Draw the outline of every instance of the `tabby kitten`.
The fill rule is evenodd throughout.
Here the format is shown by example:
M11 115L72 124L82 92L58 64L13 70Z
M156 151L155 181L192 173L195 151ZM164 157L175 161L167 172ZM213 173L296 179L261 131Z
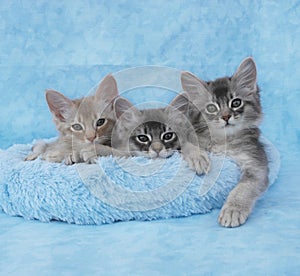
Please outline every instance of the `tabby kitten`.
M260 101L259 89L257 85L257 75L256 66L254 60L249 57L242 62L232 77L228 77L220 78L210 82L206 82L200 79L188 72L182 72L181 79L183 90L187 92L193 102L197 107L201 114L199 121L201 126L197 131L203 146L212 152L226 155L232 158L240 166L241 172L241 177L239 182L235 188L231 191L226 201L221 210L218 221L221 225L227 227L236 227L245 223L257 199L268 188L268 163L265 151L263 146L259 140L260 134L258 127L262 117L262 113ZM206 123L206 127L202 126Z
M167 158L177 151L181 151L184 158L192 168L200 174L208 170L209 166L209 161L206 152L193 144L187 129L188 125L193 131L193 128L187 117L189 102L187 95L183 94L177 96L166 108L137 110L130 102L123 98L117 98L114 104L115 115L118 120L112 138L112 147L117 149L121 152L126 152L131 155L138 156L140 155L152 158Z
M100 84L96 91L95 95L89 96L79 99L72 100L58 92L51 90L46 91L46 98L49 108L53 115L54 122L59 133L59 137L55 142L47 143L41 141L35 144L32 153L25 160L34 160L39 156L43 159L50 162L60 162L64 161L67 165L80 162L90 162L90 156L85 156L84 149L97 146L97 155L107 155L111 154L111 135L115 122L112 100L119 95L116 82L112 75L107 75Z

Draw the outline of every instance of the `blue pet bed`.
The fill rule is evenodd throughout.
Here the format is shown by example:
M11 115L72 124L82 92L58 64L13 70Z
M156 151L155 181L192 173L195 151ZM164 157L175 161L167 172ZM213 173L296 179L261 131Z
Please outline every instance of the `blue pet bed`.
M35 219L45 222L55 220L78 224L105 224L119 221L140 220L150 220L189 216L195 214L203 214L222 206L228 194L238 181L240 176L240 172L236 164L223 156L211 156L212 168L208 175L198 176L187 166L178 153L167 159L152 160L141 157L122 159L110 157L100 157L97 164L77 164L70 166L58 163L50 163L39 159L29 162L22 161L30 151L31 145L15 145L6 150L0 150L0 207L6 213L13 216L19 216L29 219ZM265 147L268 155L270 171L270 184L275 181L279 169L279 154L273 145L264 139Z

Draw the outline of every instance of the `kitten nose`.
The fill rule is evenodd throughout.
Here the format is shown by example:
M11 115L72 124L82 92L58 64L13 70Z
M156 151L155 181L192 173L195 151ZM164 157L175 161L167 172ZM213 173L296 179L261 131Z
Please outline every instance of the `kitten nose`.
M227 122L228 122L231 117L231 115L230 114L226 114L222 116L222 119Z
M96 136L95 135L93 136L87 137L87 141L88 139L91 143L92 142L95 140Z
M152 149L156 152L158 153L162 150L163 146L160 142L154 142L152 145Z

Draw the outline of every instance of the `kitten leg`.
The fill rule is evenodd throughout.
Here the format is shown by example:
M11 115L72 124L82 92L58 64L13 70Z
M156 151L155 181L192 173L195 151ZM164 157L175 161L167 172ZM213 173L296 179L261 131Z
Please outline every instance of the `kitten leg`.
M97 144L93 145L87 146L80 151L80 157L83 161L84 162L89 164L93 164L97 163L97 160L99 156L107 156L112 155L112 149L111 147L100 144Z
M47 147L45 150L41 155L41 159L42 159L49 162L56 162L58 163L63 161L64 159L65 154L66 150L65 149L60 141L61 140L57 140L48 144L47 143Z
M127 157L131 156L129 152L125 152L115 149L112 148L108 146L100 144L95 144L97 145L93 145L83 148L80 153L80 158L86 163L93 164L97 163L98 157L103 156L109 156L111 155L115 157Z
M41 140L36 143L32 148L32 153L29 154L25 159L25 161L30 161L34 160L40 156L42 160L44 160L50 162L62 162L65 158L65 154L64 154L62 149L58 148L59 146L59 142L57 141L50 143L49 144Z
M62 152L58 150L48 150L41 156L43 160L50 162L59 163L65 160L65 154Z
M97 162L98 157L95 151L89 151L85 149L83 150L82 150L80 154L83 161L84 162L90 164L96 164Z
M182 147L182 153L183 157L186 161L191 169L195 171L198 174L208 173L210 169L210 161L208 155L206 151L188 142Z
M32 152L23 160L27 161L31 161L36 159L37 158L46 151L48 144L45 142L41 140L35 143L32 148Z
M268 185L268 171L267 167L256 170L255 165L251 168L243 169L242 172L242 176L241 180L237 186L231 191L226 201L221 210L218 220L220 224L225 227L237 227L245 223L252 210L253 207L257 199L266 189Z

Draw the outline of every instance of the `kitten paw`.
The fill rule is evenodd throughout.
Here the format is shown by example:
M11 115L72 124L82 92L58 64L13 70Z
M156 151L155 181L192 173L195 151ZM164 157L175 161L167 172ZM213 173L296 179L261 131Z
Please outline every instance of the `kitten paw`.
M59 163L63 161L64 161L64 156L62 156L61 152L55 151L51 151L47 152L42 155L42 159L49 162Z
M68 154L67 156L66 154L64 161L65 165L72 165L77 162L72 161L74 160L73 155L74 154Z
M84 162L88 164L96 164L98 159L97 155L96 155L95 151L91 151L83 150L81 152L81 157L83 161Z
M198 150L191 152L190 152L188 156L184 156L184 158L187 162L190 168L195 171L199 175L204 173L208 173L210 169L210 161L208 156L206 152L204 151L199 151L199 148Z
M48 145L47 143L41 140L39 141L37 141L33 146L31 150L33 151L23 160L26 161L32 161L38 158L41 154L45 153L46 150Z
M39 154L33 153L29 154L24 160L25 161L32 161L38 158Z
M221 226L228 227L236 227L240 226L245 223L249 215L250 211L246 209L241 206L234 206L230 204L225 203L225 204L222 208L219 216L218 221Z
M65 165L72 165L76 163L86 162L83 159L81 151L80 154L78 152L74 151L72 153L66 154L64 159Z

